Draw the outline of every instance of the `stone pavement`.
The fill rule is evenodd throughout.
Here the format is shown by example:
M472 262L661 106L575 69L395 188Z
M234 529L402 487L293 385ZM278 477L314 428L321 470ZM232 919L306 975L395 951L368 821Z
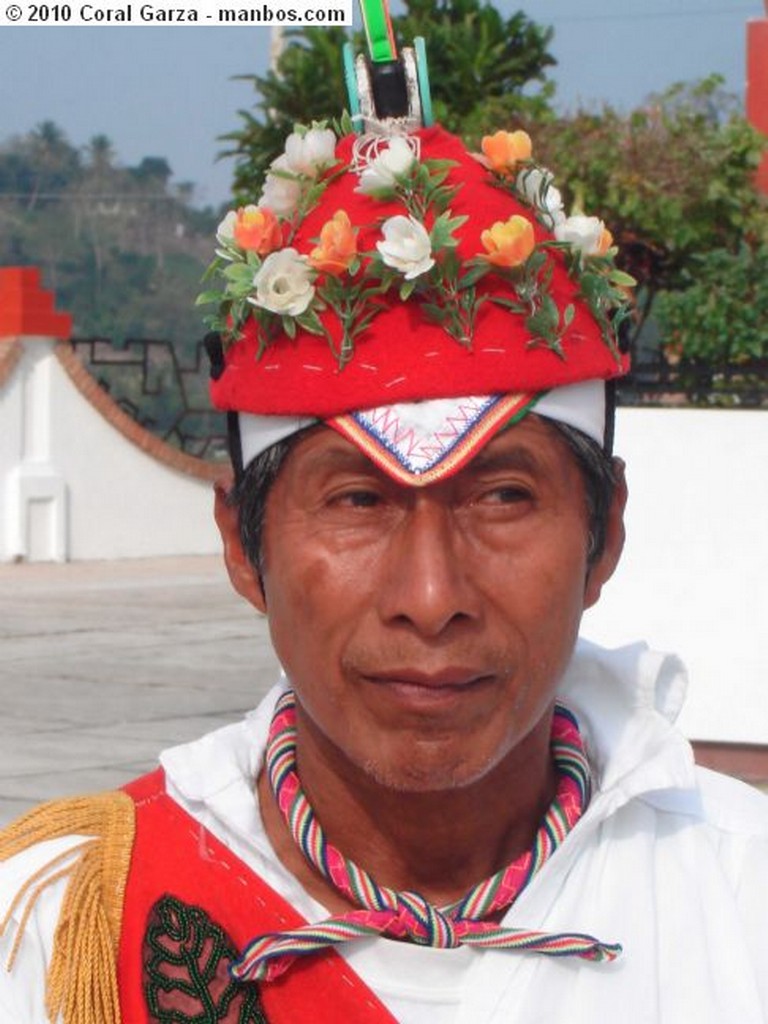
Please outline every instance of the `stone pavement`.
M219 557L186 557L85 563L0 565L0 822L0 826L41 799L113 787L154 766L159 750L235 720L253 706L277 676L264 620L233 593Z

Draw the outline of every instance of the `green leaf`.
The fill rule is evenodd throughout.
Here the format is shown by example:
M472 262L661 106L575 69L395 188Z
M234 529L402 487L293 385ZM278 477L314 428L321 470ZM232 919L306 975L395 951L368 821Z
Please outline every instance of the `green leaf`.
M439 250L447 246L455 247L459 241L453 237L453 233L459 229L469 218L465 216L451 217L446 211L437 217L430 233L430 238L432 246L434 250Z
M559 322L559 318L560 318L558 306L554 300L550 295L547 294L542 297L542 309L551 322L556 326Z
M518 302L513 301L497 295L489 295L485 298L491 302L504 308L506 308L517 314L522 314L526 313L526 308Z
M375 318L381 310L377 309L372 309L355 320L353 327L354 336L356 336L366 329Z
M366 190L365 194L374 200L380 202L390 202L396 199L398 195L397 190L393 187L383 187L379 188Z
M222 260L217 257L208 265L200 279L202 283L209 279L220 271L221 267L224 265Z
M526 271L532 276L537 275L547 261L547 254L537 247L528 258L525 264Z
M296 182L300 182L305 176L287 170L270 167L268 174L274 177Z
M424 303L421 307L425 314L431 317L439 323L444 323L448 317L447 311L442 307L434 303Z
M622 285L628 287L635 287L638 282L633 276L615 268L610 274L609 278L612 282L618 285Z
M426 168L430 175L442 173L447 174L453 168L458 166L457 161L446 159L427 159L422 162L422 166Z
M243 263L231 263L223 270L223 275L227 280L237 284L241 284L246 282L250 285L253 281L253 270L247 265Z
M337 136L343 137L344 136L351 135L355 130L354 123L348 110L344 109L338 121L338 126L336 132Z
M296 318L297 323L305 330L314 335L323 336L327 333L317 314L314 310L310 309Z
M417 279L410 280L407 280L402 283L399 290L399 296L401 301L405 302L412 294L418 283Z
M432 194L440 190L448 175L447 171L430 173L428 182L425 183L424 190L426 194ZM449 187L446 191L454 192L454 188Z
M461 290L469 288L475 285L491 271L491 265L486 262L481 264L479 263L472 266L463 274L459 277L458 288Z
M296 337L297 329L295 318L288 316L283 316L281 317L283 329L289 338L293 339Z

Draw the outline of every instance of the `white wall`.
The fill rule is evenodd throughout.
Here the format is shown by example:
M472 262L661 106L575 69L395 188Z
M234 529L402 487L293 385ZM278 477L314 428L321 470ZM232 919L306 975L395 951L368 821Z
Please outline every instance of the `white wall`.
M221 549L212 518L213 485L180 473L153 459L121 435L79 392L55 356L51 340L26 338L24 355L0 393L0 557L0 561L23 557L33 560L98 559L213 553Z
M690 676L689 696L680 723L690 736L768 744L768 413L756 411L657 409L620 409L618 414L616 452L626 460L630 494L627 516L627 541L623 561L597 607L585 614L581 633L610 647L643 638L656 648L677 651L688 665Z

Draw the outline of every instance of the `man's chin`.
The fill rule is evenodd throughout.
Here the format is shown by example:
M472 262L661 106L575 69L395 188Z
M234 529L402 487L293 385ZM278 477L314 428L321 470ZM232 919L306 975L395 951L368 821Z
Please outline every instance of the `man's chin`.
M428 758L415 756L412 752L399 761L370 759L361 766L368 778L384 789L403 794L435 794L452 792L480 782L498 762L500 758L478 763L469 763L465 760L447 761L438 754Z

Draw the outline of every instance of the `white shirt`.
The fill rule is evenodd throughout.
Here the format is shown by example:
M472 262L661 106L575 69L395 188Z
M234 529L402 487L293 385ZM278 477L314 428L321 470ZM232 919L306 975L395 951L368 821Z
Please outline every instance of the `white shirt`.
M768 1024L768 800L745 785L694 766L690 746L672 724L684 698L685 676L678 660L638 645L611 652L581 643L560 688L560 699L577 714L595 776L595 793L586 814L505 916L505 925L553 931L581 931L624 946L624 954L613 964L506 952L428 949L377 938L349 944L340 952L402 1024L586 1024L621 1020L623 1024ZM247 719L161 755L172 797L311 921L327 914L279 863L265 834L252 784L259 770L277 687ZM0 1021L4 1024L46 1024L43 1003L44 973L63 889L55 882L40 900L28 922L13 974L0 973ZM0 918L22 882L60 850L76 847L78 836L38 846L0 866ZM5 959L16 932L13 922L0 942L0 957Z

